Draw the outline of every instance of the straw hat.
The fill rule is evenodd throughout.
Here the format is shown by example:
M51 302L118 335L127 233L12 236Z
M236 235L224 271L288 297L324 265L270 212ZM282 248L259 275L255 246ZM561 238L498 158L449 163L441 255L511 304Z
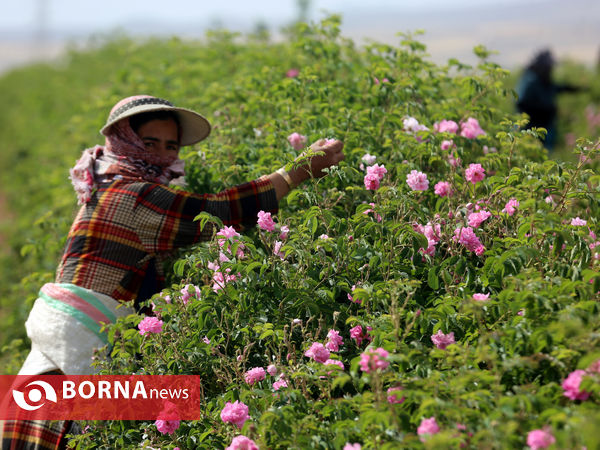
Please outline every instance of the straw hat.
M210 133L211 128L210 124L206 118L194 111L174 106L171 102L160 98L146 95L139 95L126 98L118 102L112 109L105 125L99 132L106 136L110 127L117 122L125 118L138 114L153 111L172 111L177 115L181 131L180 143L182 146L191 145L205 139Z

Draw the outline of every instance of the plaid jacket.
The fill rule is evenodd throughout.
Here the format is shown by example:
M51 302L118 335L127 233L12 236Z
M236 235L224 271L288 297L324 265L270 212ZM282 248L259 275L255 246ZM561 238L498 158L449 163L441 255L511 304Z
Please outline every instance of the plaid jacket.
M119 301L142 300L140 289L145 291L143 297L147 298L162 289L164 280L160 263L170 251L213 237L213 227L208 225L201 232L199 222L193 220L202 210L220 218L224 224L241 231L256 224L258 210L277 212L277 201L274 188L268 178L260 178L216 194L196 194L175 190L159 184L118 180L100 185L90 201L81 208L71 228L56 278L56 283L72 283L110 296Z

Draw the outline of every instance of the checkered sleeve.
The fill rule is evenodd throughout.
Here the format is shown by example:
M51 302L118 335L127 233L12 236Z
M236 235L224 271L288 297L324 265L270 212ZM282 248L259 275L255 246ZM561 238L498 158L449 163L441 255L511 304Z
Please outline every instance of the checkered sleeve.
M194 221L195 217L203 211L220 218L226 226L232 226L239 231L255 226L257 221L257 213L261 210L276 213L278 204L274 188L269 178L264 177L223 191L217 194L195 194L170 188L163 185L146 183L140 191L136 202L134 219L136 231L143 245L149 253L163 252L186 246L202 240L208 240L213 236L214 226L208 221L203 230L200 229L200 221Z

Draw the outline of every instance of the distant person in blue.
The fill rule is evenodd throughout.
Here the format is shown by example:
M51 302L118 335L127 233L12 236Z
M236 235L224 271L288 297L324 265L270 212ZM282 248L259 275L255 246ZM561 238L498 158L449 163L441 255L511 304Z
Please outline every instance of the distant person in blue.
M548 50L543 50L537 54L525 69L517 86L517 108L519 112L526 114L531 118L527 128L542 127L547 130L547 134L542 140L545 148L552 152L556 142L557 94L561 92L570 92L579 91L578 87L566 84L557 84L552 81L552 72L555 62L552 53Z

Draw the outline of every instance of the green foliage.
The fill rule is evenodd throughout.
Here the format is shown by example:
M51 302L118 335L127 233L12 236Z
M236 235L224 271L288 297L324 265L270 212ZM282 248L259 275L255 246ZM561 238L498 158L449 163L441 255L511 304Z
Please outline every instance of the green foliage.
M361 49L339 36L339 18L333 16L316 25L299 24L289 31L289 41L277 44L246 40L227 32L211 32L204 42L186 43L177 40L136 43L123 38L103 44L93 51L73 52L63 67L36 67L9 74L0 81L0 91L21 113L0 112L7 130L0 162L13 171L1 175L21 232L10 237L13 248L22 250L10 276L30 275L19 286L3 287L4 302L20 302L7 328L15 335L40 284L50 279L76 202L65 172L83 148L95 143L106 112L120 97L147 92L203 112L214 126L211 138L185 152L189 189L212 193L272 171L297 157L285 138L294 131L309 138L334 137L344 141L346 160L322 179L310 181L282 200L276 222L290 229L288 237L255 229L230 242L229 261L219 263L222 274L235 277L215 287L212 263L219 260L220 247L216 238L186 251L173 265L169 288L152 299L156 313L164 323L163 333L141 337L136 328L142 317L132 314L110 329L111 359L97 361L105 373L199 374L203 380L202 419L183 423L173 435L161 435L150 422L98 422L73 441L80 448L225 448L238 433L248 435L263 448L342 448L349 441L376 448L524 448L528 431L549 426L560 449L597 445L599 374L588 375L582 385L592 396L584 402L565 398L560 384L574 369L586 369L598 359L600 276L592 232L599 233L598 144L581 139L575 150L587 157L576 164L548 160L533 131L523 131L523 120L505 111L507 71L486 60L490 52L481 46L474 49L481 61L473 68L451 59L443 68L425 60L425 47L411 35L400 35L398 47L376 43ZM478 255L454 239L456 227L468 225L468 215L479 207L492 213L475 231L486 251ZM345 343L330 357L344 363L344 371L303 356L313 342L325 343L330 329L338 330ZM487 133L474 139L434 131L434 123L447 119L462 122L475 117ZM388 169L378 191L365 190L360 159L368 152ZM227 400L247 403L251 418L241 430L222 422L219 415ZM274 391L272 375L250 387L244 380L246 370L273 364L284 374L288 386ZM390 366L384 371L363 373L359 359L367 346L388 351ZM441 432L421 442L416 430L423 418L435 416ZM430 183L427 191L412 191L405 180L412 169L426 173ZM465 181L465 168L473 162L483 165L487 178L475 184ZM453 332L457 342L441 350L432 344L432 334ZM434 252L424 252L430 244L418 226L439 226ZM433 185L448 180L454 193L449 198L435 195ZM402 386L403 403L388 403L387 388ZM404 121L409 115L429 129L407 132ZM197 285L202 294L184 303L182 288ZM360 325L373 341L351 339L350 329ZM513 216L502 210L513 197L520 202ZM456 148L442 151L440 144L452 138ZM576 216L588 221L586 227L569 224ZM490 294L486 302L472 300L474 293ZM285 77L287 69L300 68L298 77ZM457 167L449 163L449 153L463 162ZM197 219L205 224L214 219L202 214ZM14 342L11 353L24 347Z

